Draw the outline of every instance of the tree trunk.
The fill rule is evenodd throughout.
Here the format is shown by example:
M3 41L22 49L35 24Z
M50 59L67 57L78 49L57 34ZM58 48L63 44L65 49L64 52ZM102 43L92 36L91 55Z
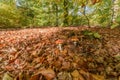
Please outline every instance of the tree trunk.
M86 7L88 6L86 6L88 4L88 1L86 1L86 5L84 6L84 9L83 14L87 20L88 27L90 28L90 21L87 15L86 14Z
M64 6L63 5L64 11L64 18L63 22L64 26L68 26L68 7L69 3L68 5L69 0L64 0L63 4Z
M119 0L113 0L113 12L112 19L112 23L116 23L116 20L118 13L117 13L119 9L119 5L118 4Z
M58 6L59 5L55 4L55 9L56 21L55 25L58 26Z

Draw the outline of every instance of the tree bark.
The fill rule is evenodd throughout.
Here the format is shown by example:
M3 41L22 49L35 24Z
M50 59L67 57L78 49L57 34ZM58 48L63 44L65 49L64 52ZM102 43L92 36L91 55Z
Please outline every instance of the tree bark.
M55 25L58 26L58 6L59 5L55 4L55 9L56 21Z
M87 20L88 27L90 28L90 21L87 15L86 14L86 7L88 6L86 6L88 4L88 1L86 1L86 5L84 6L84 9L83 14Z
M118 4L119 0L113 0L113 12L112 19L112 23L116 23L116 20L118 13L117 13L119 9L119 5Z
M64 18L63 22L64 26L68 26L68 7L69 3L68 5L69 0L64 0L63 4L64 6L63 5L64 9Z

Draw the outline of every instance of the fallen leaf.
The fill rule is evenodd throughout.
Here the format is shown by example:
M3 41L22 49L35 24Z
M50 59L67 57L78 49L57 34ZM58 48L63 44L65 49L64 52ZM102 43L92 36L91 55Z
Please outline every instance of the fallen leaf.
M91 74L90 73L83 70L80 70L79 72L83 77L84 75L85 80L94 80Z
M72 77L69 72L60 72L57 74L58 80L72 80Z
M71 73L74 78L77 77L79 77L79 72L76 70L75 70Z
M67 49L64 49L62 52L63 55L67 55L68 52Z
M62 69L66 70L70 68L71 66L70 62L63 61L61 69Z
M85 80L83 76L81 75L79 75L79 79L76 80Z
M15 61L15 65L19 66L21 62L20 59L16 59Z
M115 67L117 71L120 71L120 63L118 63Z
M80 75L78 70L74 70L71 74L73 76L73 80L85 80L82 75Z
M29 79L32 80L39 80L40 75L38 74L34 75Z
M5 73L2 80L14 80L13 77L9 76L11 75L7 73Z
M55 61L53 64L55 67L60 69L61 67L61 61Z
M5 66L5 69L9 71L15 70L14 69L14 67L9 65Z
M34 57L38 57L38 52L36 50L31 52L33 53L31 55Z
M94 79L95 80L105 80L104 76L97 75L93 74L91 74Z
M74 69L75 67L75 69L79 67L80 66L76 63L74 62L71 64Z
M49 68L50 69L44 69L39 72L41 74L48 80L50 80L54 79L56 75L55 74L54 70Z
M113 70L109 65L105 70L107 74L110 74Z

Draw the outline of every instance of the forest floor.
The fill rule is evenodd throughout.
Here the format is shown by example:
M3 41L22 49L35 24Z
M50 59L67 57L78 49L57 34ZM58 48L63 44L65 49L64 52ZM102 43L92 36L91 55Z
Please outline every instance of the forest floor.
M111 29L107 28L98 28L78 27L74 27L60 28L55 27L51 28L42 28L32 29L10 30L1 30L0 33L0 79L7 80L120 80L120 28Z

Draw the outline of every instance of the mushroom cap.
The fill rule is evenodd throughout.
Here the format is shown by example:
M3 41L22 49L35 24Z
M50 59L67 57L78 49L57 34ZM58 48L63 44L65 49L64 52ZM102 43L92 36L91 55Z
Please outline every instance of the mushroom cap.
M63 44L64 42L64 40L59 39L54 43L59 44Z
M70 40L74 41L78 41L80 40L76 37L72 37L72 39Z

